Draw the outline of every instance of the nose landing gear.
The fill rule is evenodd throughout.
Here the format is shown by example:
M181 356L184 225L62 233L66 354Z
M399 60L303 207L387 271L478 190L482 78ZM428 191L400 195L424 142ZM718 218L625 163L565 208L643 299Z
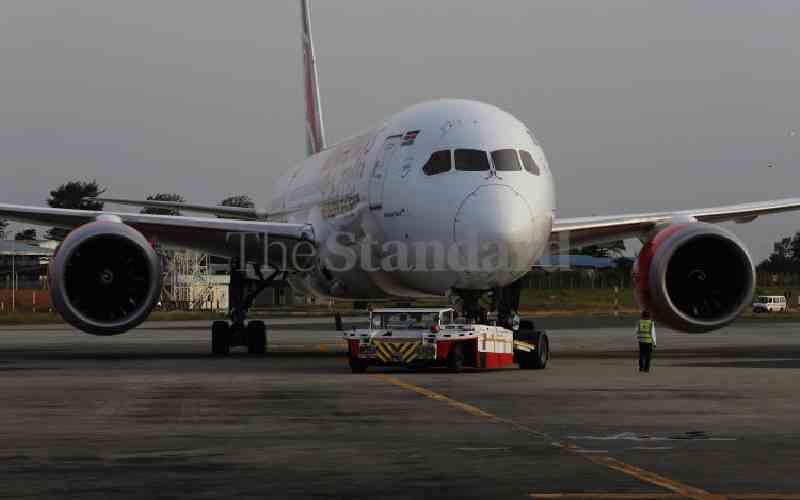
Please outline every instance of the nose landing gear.
M274 282L281 271L277 270L265 279L260 268L254 264L254 269L258 279L247 279L246 269L240 269L236 262L231 262L231 279L229 287L230 313L230 321L215 321L212 325L211 339L212 347L212 353L217 356L225 356L229 354L231 347L240 346L246 346L249 354L253 356L264 356L267 348L267 331L265 323L259 320L247 321L247 314L255 299L265 288Z
M504 287L496 288L493 295L493 304L497 311L498 325L514 330L514 318L519 309L522 286L522 280L517 281Z
M497 324L513 330L514 316L519 309L522 284L521 280L518 281L509 285L493 289L490 302L487 306L497 313ZM461 301L463 316L469 321L487 323L488 309L481 304L481 298L485 292L477 290L455 290Z

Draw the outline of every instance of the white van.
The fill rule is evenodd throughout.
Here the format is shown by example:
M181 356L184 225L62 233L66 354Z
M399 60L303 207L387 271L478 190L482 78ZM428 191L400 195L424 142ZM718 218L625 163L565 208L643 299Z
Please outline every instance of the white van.
M783 296L757 296L753 303L753 312L757 313L762 312L770 312L777 311L782 312L786 310L787 306L786 298Z

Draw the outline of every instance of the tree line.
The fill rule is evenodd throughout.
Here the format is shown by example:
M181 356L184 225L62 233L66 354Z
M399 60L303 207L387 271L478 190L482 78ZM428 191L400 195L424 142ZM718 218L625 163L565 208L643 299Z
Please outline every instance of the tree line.
M95 180L89 181L78 181L66 182L50 192L46 201L49 206L55 208L103 211L104 203L95 199L106 192L106 188L100 185ZM240 194L227 197L217 204L223 206L246 208L253 208L255 205L250 195ZM184 203L185 199L177 193L155 193L147 196L147 200L166 201ZM18 241L29 240L37 240L39 236L35 228L27 228L14 233L14 239ZM62 241L70 231L61 228L50 228L44 235L44 239ZM139 213L167 215L181 215L180 210L172 208L144 208ZM5 239L9 222L0 218L0 239Z
M800 230L792 236L780 239L773 244L773 251L771 255L757 266L757 271L782 274L794 273L795 274L800 273Z

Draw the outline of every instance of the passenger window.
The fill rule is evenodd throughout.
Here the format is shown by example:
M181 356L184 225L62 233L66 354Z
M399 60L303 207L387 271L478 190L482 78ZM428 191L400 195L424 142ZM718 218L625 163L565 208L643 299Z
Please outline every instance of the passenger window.
M538 166L532 156L529 152L524 150L520 150L519 152L524 166L527 171L535 175L540 175L540 170Z
M522 169L520 165L516 150L512 149L503 149L494 151L491 153L495 168L496 171L518 171Z
M450 171L451 167L451 153L448 149L443 151L439 151L432 153L431 157L423 167L423 171L426 175L431 176Z
M462 171L486 171L490 170L489 162L485 151L469 149L457 149L454 154L455 162L455 169Z

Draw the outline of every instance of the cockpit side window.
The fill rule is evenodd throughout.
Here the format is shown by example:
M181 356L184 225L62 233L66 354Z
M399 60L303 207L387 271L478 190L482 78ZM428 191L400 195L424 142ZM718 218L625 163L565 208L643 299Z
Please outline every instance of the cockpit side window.
M534 175L540 175L540 169L536 163L532 156L529 152L524 150L520 150L519 152L524 166L527 171Z
M450 149L432 153L432 155L423 167L423 171L426 175L431 176L450 171L452 166Z
M517 171L522 170L516 150L512 149L503 149L494 151L491 153L495 168L496 171Z
M486 171L490 170L490 166L487 155L485 151L469 149L457 149L454 154L455 164L455 169L462 171Z

